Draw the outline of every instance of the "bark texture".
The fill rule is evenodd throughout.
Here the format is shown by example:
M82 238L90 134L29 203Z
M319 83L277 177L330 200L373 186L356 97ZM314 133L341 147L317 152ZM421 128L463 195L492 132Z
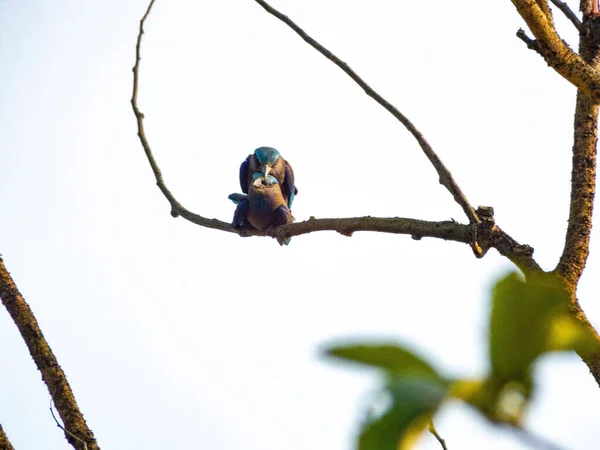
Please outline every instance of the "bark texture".
M41 372L43 380L47 387L62 420L64 424L66 438L73 447L78 450L100 450L92 432L88 427L84 418L78 407L74 395L63 371L44 337L40 328L30 308L17 288L2 259L0 257L0 298L17 327L37 367Z
M12 446L1 425L0 426L0 450L14 450L14 447Z
M511 0L535 37L539 47L539 51L549 66L579 89L586 93L596 101L600 103L600 72L596 70L587 63L582 56L573 51L559 35L554 26L551 19L535 0Z
M576 291L589 254L589 245L591 230L596 178L596 159L598 135L598 117L599 103L582 90L578 90L575 112L569 219L564 249L559 262L554 272L562 281L571 296L573 314L583 323L597 334L587 318L576 297ZM600 18L593 14L584 14L583 29L580 39L580 54L584 61L596 70L600 68ZM596 380L600 385L600 347L591 355L580 355L589 368ZM587 9L593 12L593 7Z

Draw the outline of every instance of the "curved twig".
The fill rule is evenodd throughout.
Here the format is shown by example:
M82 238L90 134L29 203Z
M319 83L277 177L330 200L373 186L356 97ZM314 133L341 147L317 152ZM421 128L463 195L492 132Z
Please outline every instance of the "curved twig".
M40 371L50 394L54 397L56 408L65 426L70 432L64 436L75 450L99 450L99 447L78 406L73 393L65 375L56 358L45 339L32 311L17 288L1 258L0 259L0 298L19 330L37 367Z
M469 203L465 196L451 174L415 125L393 105L385 99L373 89L347 64L318 42L311 37L291 19L274 8L266 2L262 0L254 0L269 13L274 16L287 25L303 39L307 43L336 65L343 71L364 90L366 94L372 98L394 116L397 120L401 122L417 141L423 151L434 167L438 174L440 183L451 193L454 199L461 207L469 220L470 223L479 223L479 219L475 210Z
M550 0L557 8L561 10L566 17L570 20L577 30L581 33L583 29L581 20L577 16L570 8L567 3L560 0Z
M428 430L437 440L440 444L443 450L448 450L445 440L440 436L435 427L433 423L433 421L430 421Z
M53 409L52 405L54 401L53 396L51 396L49 408L53 419L58 427L73 438L80 442L83 446L83 450L88 450L87 443L67 430L58 420L55 415Z
M141 58L141 42L144 31L143 26L151 10L155 0L151 0L147 9L139 24L139 32L136 45L136 60L133 69L133 89L131 101L132 107L137 120L138 134L139 138L155 177L157 185L169 202L171 206L171 216L176 217L181 216L192 222L205 227L217 229L223 231L234 232L229 224L215 219L209 219L191 212L181 205L167 187L165 183L160 169L154 157L145 134L144 124L143 123L144 115L140 110L137 104L137 100L139 80L139 69Z

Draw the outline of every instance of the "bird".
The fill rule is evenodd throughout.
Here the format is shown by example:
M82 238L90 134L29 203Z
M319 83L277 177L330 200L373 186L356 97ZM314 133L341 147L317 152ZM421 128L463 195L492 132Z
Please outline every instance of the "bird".
M250 187L254 180L254 173L261 173L265 176L273 176L278 182L283 197L288 208L291 209L293 201L298 192L295 184L294 173L292 167L289 162L282 158L278 150L271 147L259 147L250 155L246 159L241 165L239 175L241 188L243 193L248 194Z
M275 177L271 175L265 175L261 172L255 172L252 177L253 180L246 195L242 194L231 194L228 198L237 204L232 223L233 228L241 231L252 230L266 231L270 228L292 223L294 219L281 191L279 183ZM277 239L281 243L289 244L290 239Z

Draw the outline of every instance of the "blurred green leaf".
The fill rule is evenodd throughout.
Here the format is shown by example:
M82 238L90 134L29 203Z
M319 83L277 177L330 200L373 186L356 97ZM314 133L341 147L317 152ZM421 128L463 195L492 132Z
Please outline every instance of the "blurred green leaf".
M449 396L462 400L475 406L478 401L478 397L481 391L485 387L486 380L482 379L459 379L461 380L456 380L451 383L448 393Z
M389 450L408 449L419 435L426 429L431 417L435 412L446 395L449 385L448 383L440 380L433 379L429 376L414 376L406 376L394 377L387 385L385 392L389 400L388 404L383 413L369 419L363 426L359 439L358 450Z
M501 280L494 286L492 312L490 322L490 351L491 373L488 379L466 400L492 420L520 425L534 388L534 381L531 370L533 363L546 352L575 350L582 354L593 351L596 346L591 331L570 314L570 299L568 293L562 289L556 279L550 276L532 281L524 281L514 272Z
M356 344L348 345L336 346L326 349L326 355L386 370L394 375L407 374L431 376L436 379L441 379L436 370L431 367L428 363L405 348L392 344Z
M591 354L595 349L595 340L590 330L574 318L566 315L557 317L552 321L551 330L548 346L548 351L557 351L574 350L581 355Z
M467 379L454 381L449 388L448 396L458 398L474 407L490 420L520 426L524 418L524 414L530 398L533 387L530 379L519 382L513 381L499 384L495 378L472 380Z
M564 291L556 287L550 280L524 282L518 275L513 273L498 282L493 289L493 302L490 326L490 354L492 375L502 382L514 381L521 382L527 379L532 363L543 353L549 351L574 349L588 339L586 331L571 321L569 314L569 297ZM569 329L563 329L567 324Z

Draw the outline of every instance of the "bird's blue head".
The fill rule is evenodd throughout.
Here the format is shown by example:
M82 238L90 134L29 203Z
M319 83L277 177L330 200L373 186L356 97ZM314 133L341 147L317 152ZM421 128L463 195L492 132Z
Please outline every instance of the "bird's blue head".
M278 180L274 177L271 175L264 175L263 173L259 172L255 172L252 177L253 179L253 184L256 185L271 185L278 184Z
M269 147L259 147L253 152L261 165L266 165L273 166L280 156L280 154L275 148Z

